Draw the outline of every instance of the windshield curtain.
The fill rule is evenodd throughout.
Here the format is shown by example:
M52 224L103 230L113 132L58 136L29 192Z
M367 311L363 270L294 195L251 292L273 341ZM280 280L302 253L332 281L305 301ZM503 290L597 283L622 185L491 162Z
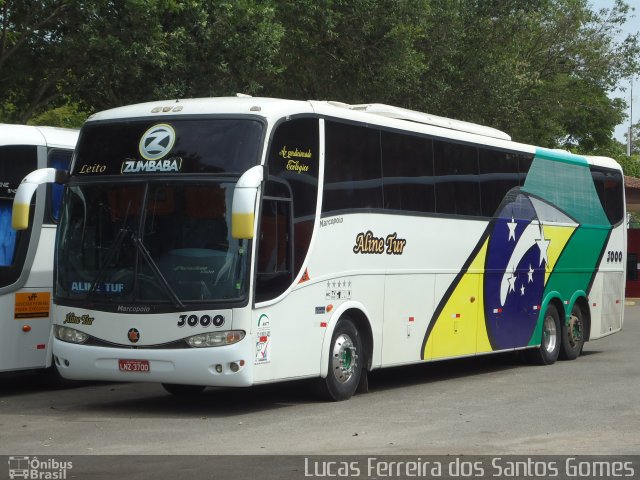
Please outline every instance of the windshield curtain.
M16 232L11 226L12 204L11 200L0 199L0 267L4 267L12 265L14 256L16 241Z
M146 304L173 303L176 307L188 302L221 302L240 301L246 294L247 244L231 238L230 211L235 183L229 182L198 181L156 181L128 183L119 185L99 183L67 187L57 248L56 297L71 300L87 299L100 303L142 303Z

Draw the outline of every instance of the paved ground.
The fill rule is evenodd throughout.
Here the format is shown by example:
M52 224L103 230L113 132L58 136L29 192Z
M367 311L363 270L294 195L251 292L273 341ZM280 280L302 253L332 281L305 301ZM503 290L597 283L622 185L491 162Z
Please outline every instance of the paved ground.
M637 454L640 450L640 306L627 304L624 332L587 344L580 359L544 367L528 366L510 354L384 370L372 375L369 394L357 395L348 402L326 403L317 401L301 382L239 390L207 389L202 396L190 399L171 397L157 384L85 384L65 390L42 390L35 375L0 375L0 455L167 454L414 454Z

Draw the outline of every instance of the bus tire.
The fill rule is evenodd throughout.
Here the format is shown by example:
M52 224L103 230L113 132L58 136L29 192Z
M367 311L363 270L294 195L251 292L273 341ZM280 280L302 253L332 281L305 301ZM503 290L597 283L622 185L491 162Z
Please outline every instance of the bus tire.
M333 333L330 345L329 358L329 367L327 377L320 380L320 392L324 398L333 401L341 401L349 399L357 390L362 373L363 346L360 334L352 320L345 316L340 319Z
M552 304L548 304L543 319L543 324L541 344L538 348L527 350L528 358L532 363L540 365L551 365L557 361L560 351L561 336L562 334L560 317L556 307Z
M173 384L167 384L163 383L162 385L165 390L169 393L176 396L194 396L198 395L202 393L206 387L205 386L195 385Z
M584 315L579 305L574 304L570 317L569 322L562 322L562 330L561 343L560 358L567 360L575 360L580 354L584 345L585 331Z

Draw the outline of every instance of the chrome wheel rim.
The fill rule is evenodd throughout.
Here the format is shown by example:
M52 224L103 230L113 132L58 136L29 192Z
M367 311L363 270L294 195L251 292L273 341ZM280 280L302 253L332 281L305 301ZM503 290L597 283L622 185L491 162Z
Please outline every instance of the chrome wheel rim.
M333 374L338 382L343 384L349 381L355 373L357 365L357 352L352 340L349 335L343 333L336 338L333 348L332 355L332 366Z
M542 345L545 351L551 353L556 350L557 340L557 331L555 319L551 315L547 315L544 320Z

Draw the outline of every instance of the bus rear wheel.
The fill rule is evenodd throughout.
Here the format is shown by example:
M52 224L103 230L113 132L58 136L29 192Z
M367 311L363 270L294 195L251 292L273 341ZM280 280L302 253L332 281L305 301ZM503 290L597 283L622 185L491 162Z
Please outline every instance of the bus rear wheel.
M169 393L176 396L193 396L198 395L203 392L206 387L204 386L195 385L173 384L167 384L163 383L162 385L165 390Z
M554 305L549 304L546 309L543 320L541 344L538 348L527 351L529 360L533 363L540 365L551 365L557 360L560 352L561 325L559 313Z
M581 353L584 343L584 333L585 327L584 320L584 316L579 305L574 305L568 323L565 321L562 326L562 340L561 345L560 358L568 360L576 359Z
M324 398L334 401L348 400L355 392L359 384L362 373L362 363L360 359L363 355L361 336L352 320L344 316L338 323L333 333L330 346L328 372L327 377L320 380L320 392Z

